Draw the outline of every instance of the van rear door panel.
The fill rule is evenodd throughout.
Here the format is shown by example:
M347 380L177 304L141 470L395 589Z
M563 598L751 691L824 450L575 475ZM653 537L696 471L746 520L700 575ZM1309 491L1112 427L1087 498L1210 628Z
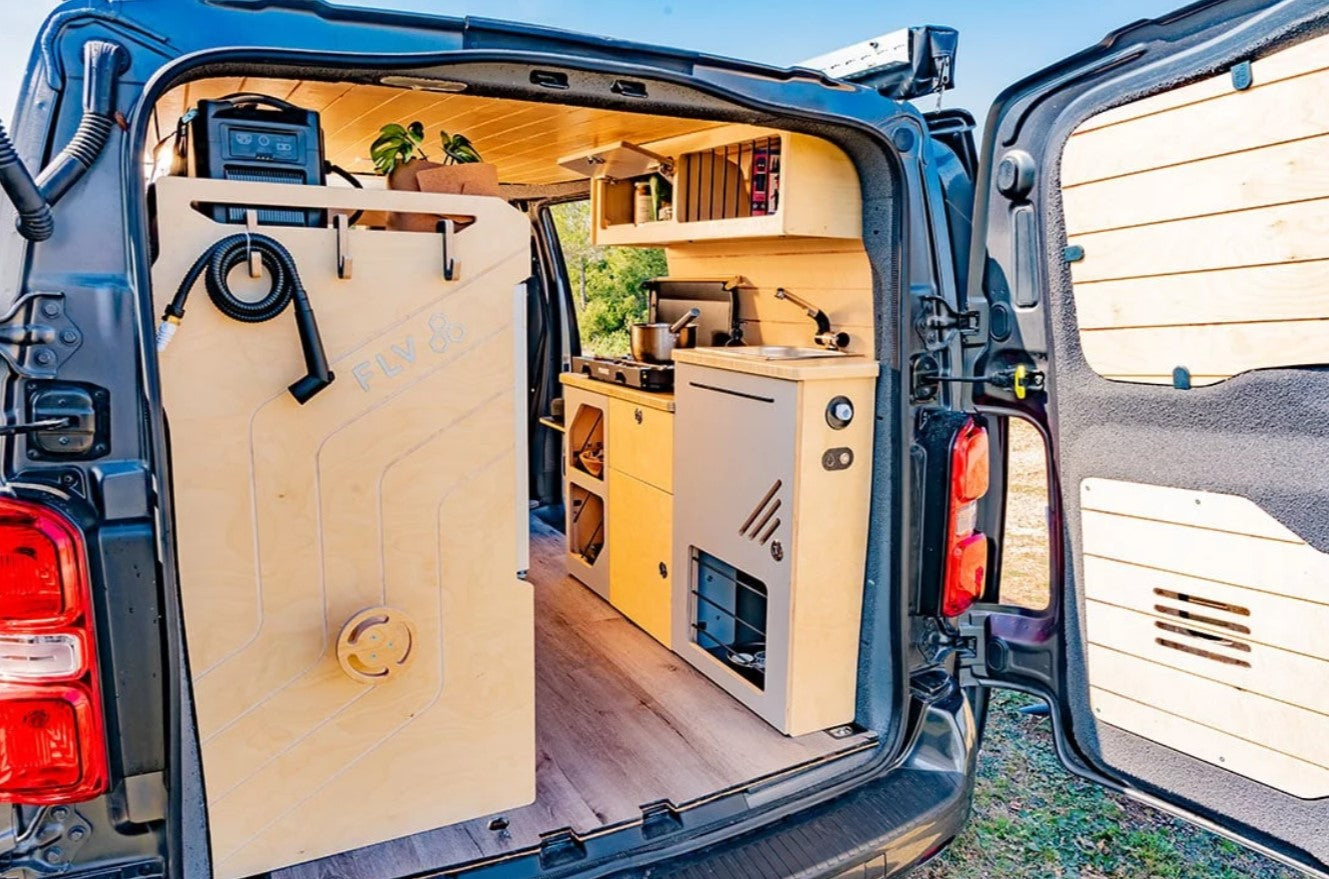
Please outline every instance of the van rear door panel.
M990 118L979 220L988 235L971 264L988 269L970 290L1010 318L1011 334L984 353L1018 352L1048 374L1047 391L1021 400L997 388L979 392L980 403L1046 424L1052 436L1065 554L1053 563L1062 594L1050 614L1058 634L1038 645L1026 636L1028 617L997 608L980 611L987 659L978 676L1053 695L1066 756L1077 769L1214 825L1299 865L1324 871L1329 851L1322 829L1329 821L1329 704L1319 692L1329 673L1324 637L1329 611L1329 313L1329 117L1323 99L1329 83L1329 24L1319 3L1220 3L1120 31L1099 46L1008 90ZM1038 662L1011 659L1059 649L1064 653L1038 674ZM1038 291L1017 299L1009 290Z

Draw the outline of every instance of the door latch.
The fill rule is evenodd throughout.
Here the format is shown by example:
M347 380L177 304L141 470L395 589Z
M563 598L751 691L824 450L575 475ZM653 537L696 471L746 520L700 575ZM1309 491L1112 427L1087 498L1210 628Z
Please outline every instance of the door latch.
M109 396L106 389L81 383L32 381L27 386L27 422L0 427L0 434L28 434L27 445L28 457L34 459L90 459L106 454L109 446Z

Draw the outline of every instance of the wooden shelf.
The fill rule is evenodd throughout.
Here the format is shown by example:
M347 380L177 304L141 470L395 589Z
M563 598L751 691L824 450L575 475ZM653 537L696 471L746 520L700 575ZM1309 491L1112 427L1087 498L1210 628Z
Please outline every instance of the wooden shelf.
M781 165L778 210L771 214L688 221L680 220L681 199L688 190L689 163L679 161L676 167L674 217L642 224L612 221L625 215L621 190L627 183L600 178L592 186L592 238L595 245L662 246L696 241L794 237L848 239L861 239L861 196L857 173L849 157L832 144L811 136L743 125L730 125L643 145L654 153L675 158L763 137L779 136Z

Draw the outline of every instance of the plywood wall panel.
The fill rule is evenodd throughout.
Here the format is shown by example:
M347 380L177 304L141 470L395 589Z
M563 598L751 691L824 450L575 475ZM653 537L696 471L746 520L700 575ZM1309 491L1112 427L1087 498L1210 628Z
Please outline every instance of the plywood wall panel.
M1323 294L1329 274L1329 111L1318 97L1329 84L1329 38L1321 37L1256 61L1252 88L1237 91L1228 73L1097 115L1076 128L1065 149L1061 178L1068 243L1082 250L1083 257L1072 264L1074 298L1086 360L1100 375L1119 380L1170 384L1177 367L1188 373L1192 385L1212 384L1248 370L1284 366L1319 365L1329 360L1329 301Z
M782 286L825 310L835 328L850 332L852 352L871 355L874 350L874 302L870 264L861 241L755 239L739 241L703 242L666 247L670 276L678 278L713 279L744 277L754 286L740 290L740 309L747 344L811 345L816 325L802 310L788 301L774 298L775 291Z
M304 372L291 314L258 325L228 320L196 289L173 345L160 355L164 404L171 435L180 577L209 807L212 848L218 877L239 877L526 804L534 797L533 610L530 588L516 577L525 564L524 425L517 422L525 347L523 281L529 272L529 226L524 216L497 199L168 178L157 183L161 253L153 273L155 301L162 307L197 254L238 227L215 224L189 206L193 201L440 210L478 218L457 236L458 281L443 280L437 235L351 230L354 276L343 281L335 273L335 233L328 229L265 227L297 260L337 379L303 407L290 398L285 386ZM334 648L341 627L355 612L380 605L395 608L415 625L415 660L400 676L372 685L353 680L340 667Z
M1329 673L1329 648L1322 642L1329 612L1329 556L1313 549L1247 498L1111 480L1087 479L1080 486L1088 671L1092 705L1096 718L1303 798L1329 796L1329 700L1320 684Z

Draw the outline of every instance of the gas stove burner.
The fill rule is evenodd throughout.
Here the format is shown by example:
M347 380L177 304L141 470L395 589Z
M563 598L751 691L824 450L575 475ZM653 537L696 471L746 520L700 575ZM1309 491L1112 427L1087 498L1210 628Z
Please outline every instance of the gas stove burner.
M638 388L649 391L672 391L674 384L674 368L672 364L649 364L626 358L604 358L588 356L571 358L571 370L597 380Z

